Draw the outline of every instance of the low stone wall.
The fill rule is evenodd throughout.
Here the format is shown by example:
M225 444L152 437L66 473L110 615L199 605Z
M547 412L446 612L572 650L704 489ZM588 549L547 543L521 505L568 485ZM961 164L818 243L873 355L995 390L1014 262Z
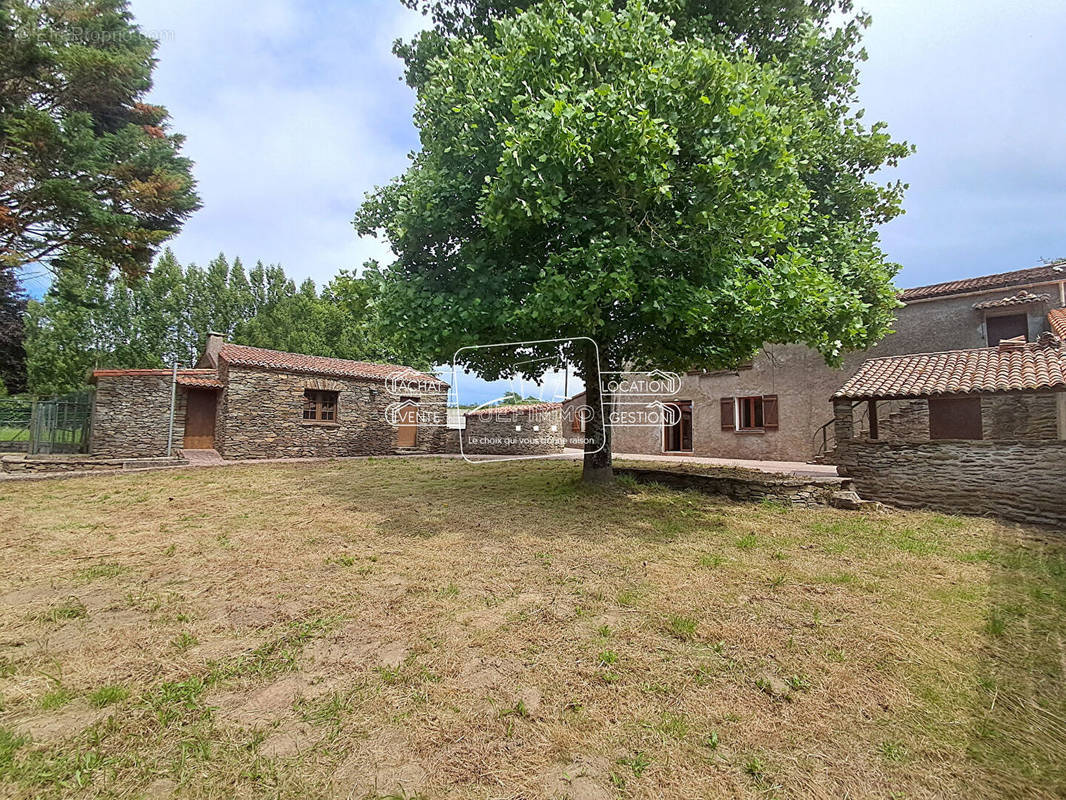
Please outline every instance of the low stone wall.
M1066 440L1022 441L955 440L891 442L856 439L839 443L835 458L840 474L852 479L858 492L864 497L903 507L922 507L953 513L991 515L1014 521L1047 525L1066 526L1066 505L1063 501L1063 488L1066 484Z
M87 471L108 471L167 466L183 466L186 462L178 458L148 458L138 459L104 458L87 455L44 455L36 456L14 455L2 455L0 459L0 472L9 473L37 473Z
M463 453L471 455L548 455L562 453L566 444L562 428L562 413L560 407L523 411L521 406L490 409L468 414L466 427L463 432Z
M615 467L614 472L616 476L628 476L642 483L655 483L679 489L694 490L710 494L722 495L735 500L754 502L768 500L803 507L830 506L834 492L851 489L849 480L831 477L806 479L783 476L753 474L749 475L717 474L711 471L693 472L653 469Z
M26 453L29 449L29 440L6 440L4 441L0 441L0 453Z

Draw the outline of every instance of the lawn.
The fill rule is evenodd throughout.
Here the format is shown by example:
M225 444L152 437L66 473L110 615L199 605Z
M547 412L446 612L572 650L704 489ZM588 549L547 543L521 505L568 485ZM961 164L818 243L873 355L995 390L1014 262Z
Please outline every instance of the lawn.
M597 491L579 486L577 464L556 461L483 464L429 459L351 461L162 472L0 485L0 795L21 797L424 797L428 798L987 797L1056 797L1066 792L1066 549L1058 533L926 513L792 510L628 484Z

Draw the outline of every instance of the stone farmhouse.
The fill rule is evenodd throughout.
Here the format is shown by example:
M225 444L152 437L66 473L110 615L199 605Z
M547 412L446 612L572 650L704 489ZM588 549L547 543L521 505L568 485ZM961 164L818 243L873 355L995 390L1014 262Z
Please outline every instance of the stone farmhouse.
M691 373L683 376L680 392L669 399L679 410L674 424L657 427L614 427L612 449L619 453L669 453L732 458L801 461L829 457L836 445L835 436L840 427L829 409L829 399L872 358L963 350L996 349L1001 341L1019 338L1021 343L1035 343L1056 324L1060 337L1066 334L1066 261L1032 268L902 290L895 331L869 351L849 356L841 369L828 368L819 354L801 345L769 345L751 363L734 370ZM1019 390L995 400L982 394L983 437L1041 438L1059 435L1057 388L1037 396ZM896 397L880 406L880 437L908 438L908 430L929 439L929 405L920 398ZM936 380L950 381L956 360L926 360ZM855 430L870 431L869 404L856 405ZM933 410L935 420L950 420L953 415ZM976 401L968 400L971 426ZM952 432L936 429L935 436Z
M171 369L97 369L91 375L94 391L90 450L94 456L131 458L165 456L171 441L174 450L213 450L230 459L284 457L375 455L455 451L457 432L446 426L447 383L408 367L294 354L226 343L221 335L211 334L197 369L178 370L175 382ZM174 401L173 432L171 436L172 396Z

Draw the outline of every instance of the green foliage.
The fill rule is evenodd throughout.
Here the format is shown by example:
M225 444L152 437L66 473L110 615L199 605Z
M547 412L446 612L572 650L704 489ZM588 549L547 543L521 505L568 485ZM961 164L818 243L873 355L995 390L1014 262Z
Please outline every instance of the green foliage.
M162 368L176 362L185 367L196 364L210 330L222 332L238 343L307 354L367 360L409 361L411 366L427 366L424 359L390 347L387 330L377 322L375 301L377 283L342 272L319 294L310 280L297 287L280 266L258 263L247 273L239 258L229 262L222 253L204 268L192 264L183 267L167 249L146 277L128 280L120 276L113 280L107 267L83 255L67 258L42 301L30 301L26 319L26 357L30 388L36 393L60 393L83 386L92 367Z
M908 146L892 142L879 123L866 129L845 102L852 74L839 76L832 91L795 78L796 70L715 39L696 38L635 0L617 9L605 0L550 0L496 24L493 39L456 37L440 42L440 57L425 62L415 115L423 146L406 173L368 197L354 220L361 234L387 234L398 259L383 275L382 312L409 347L443 360L470 343L586 336L596 339L605 368L717 369L749 359L766 343L807 343L831 362L877 341L887 330L896 302L891 280L894 270L877 245L876 226L899 214L902 187L876 185L871 175L909 152ZM469 354L465 363L488 379L507 373L514 358L483 349ZM559 353L587 366L588 353Z
M189 160L179 155L183 137L168 132L166 108L142 102L151 85L156 41L139 32L124 0L12 0L0 6L0 176L0 267L13 267L32 262L47 262L64 251L81 248L113 264L128 277L145 272L158 245L178 231L187 217L199 207Z

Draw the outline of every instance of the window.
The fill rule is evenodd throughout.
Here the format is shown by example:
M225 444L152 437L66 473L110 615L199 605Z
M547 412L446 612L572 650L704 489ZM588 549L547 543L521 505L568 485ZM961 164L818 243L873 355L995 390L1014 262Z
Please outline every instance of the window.
M1002 339L1010 339L1021 336L1028 342L1028 319L1025 313L1002 316L991 316L986 318L987 345L991 347L997 346Z
M691 452L693 448L692 439L692 401L678 401L665 405L674 412L669 415L670 419L664 419L664 430L663 451L668 452Z
M721 399L721 430L739 432L759 432L778 429L778 399L776 395L762 395L764 396L729 397Z
M336 411L338 392L313 390L307 389L304 393L303 420L307 421L336 422Z
M958 439L979 440L983 438L981 406L980 397L950 398L930 398L928 402L929 408L929 429L930 439Z

